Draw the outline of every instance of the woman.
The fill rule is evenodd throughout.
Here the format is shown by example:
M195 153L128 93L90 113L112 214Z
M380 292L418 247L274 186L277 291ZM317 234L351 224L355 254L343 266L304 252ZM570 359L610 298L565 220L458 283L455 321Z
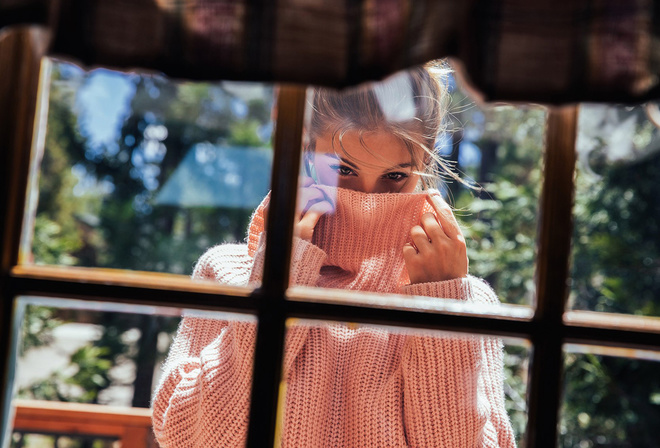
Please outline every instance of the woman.
M311 102L312 112L305 150L305 171L299 195L300 213L296 223L291 272L291 284L455 299L478 303L499 303L493 291L481 280L469 276L464 237L449 207L435 190L421 191L442 173L455 177L434 152L434 143L443 122L445 92L428 68L419 68L368 88L341 94L317 89ZM513 447L515 443L508 417L504 409L502 351L500 340L482 337L442 337L334 324L294 325L287 331L283 377L286 386L281 445L294 447L439 446L446 447ZM246 436L255 334L255 323L184 317L164 368L165 373L154 397L154 430L161 446L244 446ZM256 211L249 227L247 245L223 245L210 249L199 261L192 276L237 285L260 282L266 238L264 227L268 209L268 196Z

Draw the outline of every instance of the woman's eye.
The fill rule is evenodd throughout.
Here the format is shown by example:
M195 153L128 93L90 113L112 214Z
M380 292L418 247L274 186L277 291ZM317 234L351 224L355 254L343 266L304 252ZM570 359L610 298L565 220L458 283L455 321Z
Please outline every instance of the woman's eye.
M350 168L346 166L342 165L331 165L331 168L337 172L339 174L343 176L349 176L354 174L354 171Z
M390 172L385 175L385 177L389 180L396 181L400 181L405 179L408 178L408 174L401 172Z

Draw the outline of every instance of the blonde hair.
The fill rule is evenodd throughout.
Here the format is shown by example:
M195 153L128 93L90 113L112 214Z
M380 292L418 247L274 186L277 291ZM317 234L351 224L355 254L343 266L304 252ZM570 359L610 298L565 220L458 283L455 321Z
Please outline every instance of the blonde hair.
M363 139L364 132L383 131L393 134L401 140L410 153L412 165L421 176L423 188L431 187L442 178L447 177L463 182L452 170L450 164L435 151L435 144L438 134L444 129L446 112L449 104L447 81L449 70L442 64L435 63L417 67L393 76L379 83L372 83L353 89L339 91L323 88L312 89L310 101L311 113L305 141L306 154L311 154L315 148L316 138L330 134L334 146L335 138L339 143L339 148L349 160L353 158L344 147L342 142L345 134L350 131L358 131L361 144L377 157L377 152L367 147Z

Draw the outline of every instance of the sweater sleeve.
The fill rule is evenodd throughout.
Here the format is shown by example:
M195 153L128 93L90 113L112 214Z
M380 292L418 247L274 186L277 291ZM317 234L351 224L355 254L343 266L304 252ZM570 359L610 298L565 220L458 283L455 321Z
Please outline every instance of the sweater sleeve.
M256 340L256 327L253 321L212 319L188 316L183 318L163 368L163 375L152 400L154 432L161 447L205 446L239 447L245 444L248 421L254 349ZM260 283L265 249L265 239L262 235L255 258L249 257L245 245L222 245L212 248L203 255L195 266L193 278L211 280L236 286ZM317 280L326 254L311 243L296 239L292 256L292 281L298 284L314 285ZM306 332L296 330L287 336L285 370L304 343Z
M408 443L412 446L468 446L512 448L516 446L509 418L504 407L503 376L503 348L500 338L456 334L451 336L417 335L408 337L403 355L404 397L404 420ZM456 299L485 304L500 303L493 290L482 280L471 277L441 282L404 286L405 293Z
M411 295L454 299L461 300L467 300L472 296L471 289L474 281L478 279L474 277L469 276L464 278L458 278L444 281L412 284L403 286L401 290L402 294Z
M246 437L255 335L255 325L250 322L236 322L186 317L181 323L177 337L166 362L164 375L155 393L152 404L154 432L161 447L244 446Z
M152 400L154 433L161 447L243 446L245 442L245 430L248 419L249 399L251 387L252 359L255 341L254 323L247 321L233 321L185 316L181 322L163 368L163 374ZM248 282L253 262L244 245L221 245L208 250L197 262L193 275L194 279L215 281L236 286L244 286Z

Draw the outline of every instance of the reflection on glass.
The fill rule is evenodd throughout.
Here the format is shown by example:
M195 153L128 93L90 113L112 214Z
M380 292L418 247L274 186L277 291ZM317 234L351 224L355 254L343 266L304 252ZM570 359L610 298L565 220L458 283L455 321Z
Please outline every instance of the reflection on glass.
M192 427L205 422L194 422L188 411L191 406L204 409L205 419L223 418L225 411L214 409L215 402L203 401L200 397L211 389L219 398L221 389L225 392L221 398L245 408L245 414L249 403L252 359L256 320L249 316L214 312L184 311L183 320L179 309L23 297L18 300L20 334L15 376L15 405L20 416L22 407L37 405L52 410L52 421L39 429L30 424L30 430L16 428L12 437L14 446L38 447L39 437L33 433L46 433L49 441L63 447L66 439L72 438L71 446L99 439L97 446L112 446L112 441L100 440L99 433L85 433L84 427L96 418L93 412L104 412L101 407L83 418L78 415L88 408L76 408L78 418L66 417L76 429L75 434L57 429L58 413L66 413L69 409L64 402L84 403L125 407L127 412L112 420L117 424L121 421L131 422L131 408L153 408L156 437L163 442L180 435L176 426L184 421ZM145 434L153 434L151 417L146 419ZM231 414L230 421L244 423L239 414ZM220 443L207 446L236 446ZM106 425L108 420L100 420L98 425ZM45 400L53 404L40 405Z
M601 105L583 105L580 109L577 147L578 155L578 171L574 210L575 222L573 243L570 305L572 309L660 316L660 229L660 136L657 104L635 107L617 107Z
M91 403L121 406L148 407L154 380L159 378L159 367L167 352L171 338L178 325L180 310L174 309L34 298L19 298L23 313L18 351L16 383L17 397L23 399Z
M310 286L466 300L478 296L465 292L473 284L484 285L471 275L486 279L505 303L530 304L533 296L537 210L545 113L544 109L504 107L478 109L470 105L464 94L458 90L446 65L430 65L394 75L385 81L341 92L325 89L310 89L308 95L309 115L303 147L303 164L298 199L299 213L293 250L292 285ZM256 248L268 206L267 199L257 211L248 236ZM486 286L482 303L497 303L498 299Z
M515 439L522 439L526 423L525 388L527 377L528 349L519 345L508 345L502 352L502 342L497 338L331 322L300 321L293 319L288 322L286 354L283 369L283 381L279 427L282 446L491 446L512 447ZM503 382L503 364L506 374Z
M38 174L38 191L33 191L23 254L24 261L47 264L100 267L166 272L189 275L195 262L208 247L225 242L243 241L250 214L268 191L272 158L271 146L273 90L271 86L253 83L176 83L158 76L119 73L103 70L85 72L74 66L54 61L51 65L46 129L42 151L37 151L34 164Z
M628 447L658 447L658 424L660 417L660 355L656 353L647 360L607 355L607 349L596 350L605 354L597 354L583 347L569 349L565 355L564 399L561 414L559 447L586 447L605 446ZM632 351L624 356L634 356L636 352Z

